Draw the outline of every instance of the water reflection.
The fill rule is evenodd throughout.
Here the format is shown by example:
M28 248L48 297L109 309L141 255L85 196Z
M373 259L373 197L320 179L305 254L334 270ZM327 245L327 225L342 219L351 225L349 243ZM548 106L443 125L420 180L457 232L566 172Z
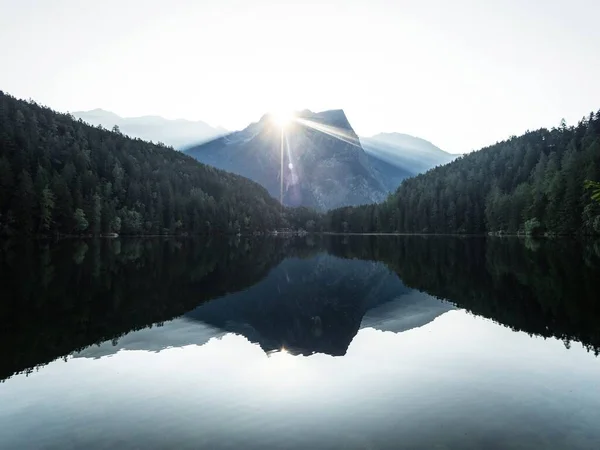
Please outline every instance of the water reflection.
M531 242L513 239L390 237L312 237L308 240L123 240L3 243L0 252L0 378L0 440L5 448L374 448L600 448L600 362L594 355L600 345L600 248L596 243L564 240Z
M597 243L566 240L527 242L516 239L373 237L310 237L306 240L135 240L67 241L57 245L43 242L4 243L0 251L1 282L0 323L0 379L74 353L98 357L124 349L160 350L164 348L203 343L226 332L239 333L268 352L285 347L290 353L308 355L316 352L343 356L360 327L399 332L423 325L456 306L494 320L513 329L547 337L558 337L568 346L575 340L597 353L600 341L600 305L598 291L600 268L600 247Z
M219 337L229 332L241 335L253 343L257 343L268 354L285 349L285 354L300 355L323 353L335 356L343 356L360 328L370 327L384 331L401 332L424 325L455 307L451 303L438 300L430 295L405 287L400 279L382 263L345 259L321 253L313 256L286 258L258 283L248 289L209 301L188 312L182 317L153 328L132 332L113 342L106 342L79 352L75 356L96 357L105 356L123 349L157 351L167 348L192 344L201 345L214 337Z
M307 357L281 353L269 355L240 335L228 334L205 344L165 349L159 352L122 351L110 357L97 359L79 358L55 362L28 377L16 377L0 387L3 403L0 409L0 439L7 448L163 448L265 449L346 448L356 449L503 448L596 448L600 441L600 400L598 390L599 364L589 364L593 356L581 349L567 350L560 341L535 339L460 311L450 311L425 326L402 333L383 332L369 327L359 331L343 358L318 353Z
M189 312L185 316L223 330L243 335L252 342L257 343L268 353L285 347L289 353L308 355L319 352L337 356L344 355L361 325L399 332L424 324L454 307L448 303L443 302L404 286L396 274L390 271L384 263L346 259L322 253L308 258L288 258L271 271L267 277L249 289L208 302Z

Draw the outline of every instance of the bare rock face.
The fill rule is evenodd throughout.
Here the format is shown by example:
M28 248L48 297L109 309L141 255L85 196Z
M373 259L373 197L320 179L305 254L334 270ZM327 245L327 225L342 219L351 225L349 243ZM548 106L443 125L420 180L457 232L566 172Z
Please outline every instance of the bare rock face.
M283 203L290 206L305 206L323 210L344 206L380 202L387 196L389 189L382 180L379 172L374 169L357 136L342 109L316 113L306 110L294 114L289 123L285 124L278 123L271 115L264 115L260 121L252 124L242 131L234 132L210 142L188 149L187 153L201 162L247 177L261 184L276 198L282 197ZM283 184L280 178L283 171Z

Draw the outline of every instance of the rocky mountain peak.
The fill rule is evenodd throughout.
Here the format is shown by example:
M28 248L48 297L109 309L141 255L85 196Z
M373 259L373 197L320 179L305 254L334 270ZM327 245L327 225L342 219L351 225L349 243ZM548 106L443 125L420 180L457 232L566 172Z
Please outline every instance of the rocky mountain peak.
M279 116L267 113L258 121L238 132L231 133L224 138L189 149L188 154L203 162L247 177L262 184L276 198L281 198L285 204L293 206L307 206L322 210L343 206L377 202L383 200L388 193L369 165L366 154L344 111L340 109L315 113L309 110L295 111L289 124L278 123ZM281 181L283 175L283 190Z

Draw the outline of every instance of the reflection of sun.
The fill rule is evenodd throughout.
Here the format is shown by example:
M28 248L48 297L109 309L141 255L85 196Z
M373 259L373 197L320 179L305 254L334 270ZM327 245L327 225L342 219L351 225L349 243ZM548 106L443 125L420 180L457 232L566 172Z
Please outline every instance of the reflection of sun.
M295 356L291 355L283 346L279 351L276 351L269 354L269 358L274 367L279 369L284 370L289 368L295 364Z
M271 114L273 121L279 126L283 128L289 125L293 121L294 117L292 111L286 110L280 110L278 111L273 111Z

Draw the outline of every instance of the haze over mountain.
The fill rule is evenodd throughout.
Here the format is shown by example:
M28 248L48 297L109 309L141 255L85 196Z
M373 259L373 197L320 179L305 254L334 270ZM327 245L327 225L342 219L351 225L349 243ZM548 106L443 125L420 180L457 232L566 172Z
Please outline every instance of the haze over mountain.
M158 116L122 117L112 112L100 109L72 112L73 116L95 126L100 125L107 129L112 129L116 124L122 133L131 137L151 141L156 143L160 142L178 149L182 149L188 146L208 141L226 133L225 129L221 127L214 127L202 121L191 121L183 119L171 120Z
M600 206L588 188L600 179L600 111L592 112L575 126L567 126L563 120L558 127L527 132L466 155L450 163L403 182L399 189L382 204L344 210L332 211L330 223L335 231L370 232L462 233L473 234L488 232L560 235L583 235L600 233Z
M321 210L344 206L378 202L397 188L403 179L415 175L435 166L451 161L454 157L424 140L401 134L382 135L382 140L376 137L367 139L368 149L362 145L343 110L334 110L317 113L306 110L295 114L291 123L284 127L283 132L272 116L264 115L259 122L205 144L188 148L187 153L202 162L232 172L245 176L261 184L276 198L281 195L281 154L284 161L283 204L294 206L308 206Z
M313 183L311 187L297 179L300 166L296 167L296 174L291 173L293 169L289 169L289 162L284 164L290 172L285 187L284 203L291 205L305 205L322 209L380 201L389 193L394 191L404 179L453 160L457 156L447 153L425 140L401 133L381 133L370 138L356 136L342 111L340 129L352 130L347 137L357 146L361 146L368 158L365 163L362 153L358 151L360 162L372 176L362 180L355 178L349 185L362 192L348 193L326 194L330 189L326 186L317 186ZM128 136L154 142L162 142L179 150L192 149L197 146L225 136L228 132L220 127L213 127L202 121L170 120L157 116L147 116L124 118L107 110L96 109L88 111L73 112L74 116L94 125L101 125L109 130L118 125L121 132ZM259 160L251 161L260 168L245 163L243 159L234 164L223 160L224 155L201 155L193 151L192 155L201 161L251 178L265 186L271 184L270 194L279 198L280 184L272 178L272 173L259 173L268 167L280 173L280 161L272 158L270 162ZM321 112L319 121L331 127L337 127L334 111ZM240 144L249 142L250 136L231 133L224 142ZM333 183L347 180L348 173L352 178L352 171L343 170L335 172L334 177L328 177ZM300 181L300 193L288 195L289 183L297 184ZM251 126L242 131L256 132L256 128ZM316 160L304 170L312 171ZM281 142L273 141L280 152ZM303 115L311 116L311 111L302 111ZM323 161L325 166L332 163ZM262 118L267 123L267 115ZM308 162L305 158L301 158L304 163ZM296 145L305 145L297 141ZM378 179L374 183L370 178ZM350 195L353 199L344 199ZM290 142L289 134L286 143ZM322 144L312 142L316 146ZM301 192L307 189L311 192Z
M398 333L425 325L439 316L455 308L452 304L441 301L429 295L407 287L387 266L379 262L342 258L323 253L308 258L288 258L270 272L268 276L251 288L205 303L184 316L211 326L217 336L224 331L241 334L254 343L258 343L266 353L284 348L290 353L308 355L316 352L337 356L344 355L359 329L368 327ZM183 333L188 328L182 326Z
M0 91L0 234L100 234L113 233L124 234L223 233L258 232L292 225L282 217L282 207L262 186L243 177L200 164L192 158L163 145L150 143L115 132L95 127L34 103L17 99Z
M395 190L400 184L403 179L426 171L432 168L452 161L461 155L447 153L426 140L406 134L394 132L390 133L380 133L371 137L361 137L361 143L373 166L381 175L390 191Z
M187 149L188 154L204 163L245 176L263 185L274 197L279 198L281 186L281 159L283 154L283 203L292 206L303 205L322 210L344 205L355 205L382 201L388 192L369 160L343 110L335 110L316 113L305 110L295 114L294 120L282 129L273 116L267 114L241 131L235 132L202 145Z

